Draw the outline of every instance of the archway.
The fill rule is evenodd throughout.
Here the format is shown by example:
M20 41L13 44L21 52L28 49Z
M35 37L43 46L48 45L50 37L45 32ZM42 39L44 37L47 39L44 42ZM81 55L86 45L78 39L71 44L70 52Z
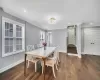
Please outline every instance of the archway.
M73 54L77 54L77 49L76 45L77 45L76 41L77 37L76 39L76 34L77 28L76 30L77 26L78 25L70 25L72 26L68 26L67 29L68 36L67 39L68 37L67 42L67 51L68 55L69 53Z

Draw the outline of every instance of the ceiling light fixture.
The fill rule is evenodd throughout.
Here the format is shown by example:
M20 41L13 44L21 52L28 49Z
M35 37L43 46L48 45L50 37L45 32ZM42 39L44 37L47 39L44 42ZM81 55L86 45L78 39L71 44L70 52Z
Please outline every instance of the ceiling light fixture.
M49 20L50 25L51 24L55 24L56 23L56 19L53 17L52 16Z

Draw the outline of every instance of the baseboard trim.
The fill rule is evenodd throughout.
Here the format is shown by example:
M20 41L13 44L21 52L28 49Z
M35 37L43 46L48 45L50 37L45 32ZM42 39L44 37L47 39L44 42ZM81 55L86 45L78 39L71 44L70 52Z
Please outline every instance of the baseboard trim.
M25 59L21 60L20 60L16 62L5 67L0 69L0 73L1 73L8 70L17 65L25 61L23 60Z
M78 54L68 53L69 56L78 56L76 57L81 58L81 55Z
M69 56L78 56L78 54L68 53Z
M86 55L85 54L89 55L93 55L100 56L100 54L96 54L94 53L90 54L88 53L82 52L82 55Z

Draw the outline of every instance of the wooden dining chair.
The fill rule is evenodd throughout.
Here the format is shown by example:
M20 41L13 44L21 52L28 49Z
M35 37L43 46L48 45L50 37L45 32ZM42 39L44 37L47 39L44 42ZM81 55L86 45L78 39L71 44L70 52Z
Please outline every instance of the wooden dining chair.
M37 62L40 60L36 58L36 56L31 55L27 55L27 62L28 60L27 68L29 68L29 63L31 62L35 64L35 73L37 70ZM27 51L31 51L34 50L34 45L28 45L27 47Z
M55 51L57 52L57 54L53 53L53 56L48 57L49 59L53 59L55 55L57 58L57 64L59 67L60 59L59 52Z
M58 55L57 57L58 53L59 52L54 51L56 52L54 52L55 56L51 58L48 58L45 63L46 66L48 67L48 66L52 67L53 74L56 79L55 72L55 66L57 71L58 70L57 63L57 59ZM41 62L42 68L42 74L44 69L44 64L42 60Z
M37 48L42 48L44 46L41 44L37 44Z

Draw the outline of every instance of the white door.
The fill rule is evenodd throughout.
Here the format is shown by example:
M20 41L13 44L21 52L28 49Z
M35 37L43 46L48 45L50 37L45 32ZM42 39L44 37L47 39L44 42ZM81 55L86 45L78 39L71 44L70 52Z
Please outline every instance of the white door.
M84 31L84 53L87 54L100 55L100 28L85 28Z

